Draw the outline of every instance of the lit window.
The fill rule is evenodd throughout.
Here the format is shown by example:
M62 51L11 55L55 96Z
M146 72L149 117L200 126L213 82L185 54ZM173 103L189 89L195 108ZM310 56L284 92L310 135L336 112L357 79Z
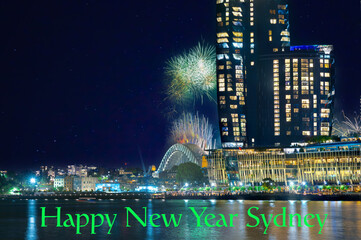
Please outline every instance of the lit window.
M219 38L224 37L229 37L228 33L226 32L219 32L221 33L217 33L217 37Z
M237 96L230 96L230 100L237 100Z
M228 39L229 38L218 38L217 41L217 43L220 43L229 42Z
M243 39L241 38L234 38L232 39L236 42L243 42Z
M302 108L309 108L309 100L307 99L302 99Z
M243 37L243 33L241 32L233 32L233 35L236 37Z

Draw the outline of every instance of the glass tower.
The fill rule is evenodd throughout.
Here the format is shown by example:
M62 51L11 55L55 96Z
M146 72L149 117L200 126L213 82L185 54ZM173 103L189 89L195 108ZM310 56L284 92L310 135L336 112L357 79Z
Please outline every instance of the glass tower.
M285 146L306 140L312 137L325 136L330 136L331 133L334 97L335 91L334 87L335 83L335 70L333 52L332 54L333 46L329 45L313 45L309 46L295 46L288 48L282 48L281 51L271 55L264 55L260 58L259 67L261 77L260 82L261 86L258 97L262 103L258 108L259 115L260 117L257 122L258 126L258 144L264 146Z
M247 146L276 146L304 140L312 136L329 136L331 131L332 113L334 86L334 62L331 52L333 47L323 45L291 47L290 36L289 11L287 0L217 0L216 16L217 24L217 93L220 133L223 148L237 148ZM309 108L305 108L308 101Z
M226 148L242 147L253 141L256 131L256 123L253 119L257 118L257 111L255 111L257 104L257 64L260 54L270 53L281 47L290 46L290 39L288 17L288 5L282 0L217 0L217 68L218 102L219 122L222 142L222 146Z
M244 15L246 5L244 1L236 0L217 0L217 88L218 107L220 126L221 138L223 147L243 147L247 140L246 129L246 103L245 99L247 89L245 83L245 69L244 65L245 57L244 36L246 29L245 22L247 22Z

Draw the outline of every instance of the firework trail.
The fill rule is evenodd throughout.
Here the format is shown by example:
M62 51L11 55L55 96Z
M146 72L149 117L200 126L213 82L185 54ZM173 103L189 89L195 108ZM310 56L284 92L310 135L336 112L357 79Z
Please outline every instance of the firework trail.
M361 134L361 116L358 116L355 112L355 115L353 119L351 121L351 118L347 117L343 111L343 116L344 120L342 121L341 122L336 119L333 125L333 135L335 135L343 137L351 137L355 135L360 136Z
M165 74L168 81L166 93L168 99L177 104L185 104L192 101L194 102L199 99L203 102L203 96L207 96L211 100L215 101L212 96L214 94L216 87L216 56L215 47L209 45L198 43L198 45L181 55L172 58L166 63Z
M198 113L195 116L190 113L183 113L180 118L174 121L171 128L171 134L170 139L172 143L179 143L183 144L190 143L194 144L198 146L203 150L209 149L213 147L214 149L215 144L213 140L213 127L205 116L199 116Z

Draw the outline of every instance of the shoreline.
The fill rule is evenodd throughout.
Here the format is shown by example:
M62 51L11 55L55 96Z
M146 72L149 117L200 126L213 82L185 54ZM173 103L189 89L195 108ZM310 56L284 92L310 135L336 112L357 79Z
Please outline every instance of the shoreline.
M361 193L350 193L327 195L318 195L310 194L306 195L290 193L244 193L231 195L225 194L201 195L189 194L181 194L177 195L171 194L164 194L138 193L128 192L126 193L86 193L60 194L38 195L0 195L0 200L17 200L40 199L47 200L54 199L58 200L65 199L73 199L83 201L97 200L99 199L103 200L110 199L108 200L123 199L142 199L175 200L254 200L277 201L285 201L292 200L299 201L303 200L314 201L361 201Z

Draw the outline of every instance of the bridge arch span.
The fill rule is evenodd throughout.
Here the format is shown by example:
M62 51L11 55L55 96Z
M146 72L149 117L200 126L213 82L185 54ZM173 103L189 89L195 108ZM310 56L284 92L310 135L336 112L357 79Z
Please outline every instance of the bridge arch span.
M157 171L158 173L164 171L169 170L174 166L179 165L183 163L190 162L194 163L200 166L202 166L202 156L204 153L201 148L194 144L174 144L168 149L163 158L161 162Z

